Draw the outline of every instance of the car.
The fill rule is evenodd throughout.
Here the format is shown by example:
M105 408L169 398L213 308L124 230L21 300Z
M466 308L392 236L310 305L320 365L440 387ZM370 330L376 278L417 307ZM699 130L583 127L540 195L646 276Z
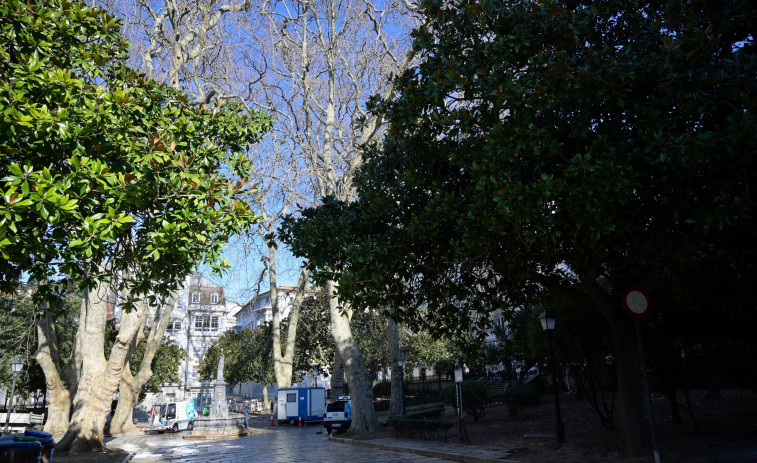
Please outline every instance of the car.
M334 432L345 431L349 429L352 419L352 413L351 400L349 396L340 396L338 400L333 401L326 405L326 410L323 416L323 425L326 429L328 434Z

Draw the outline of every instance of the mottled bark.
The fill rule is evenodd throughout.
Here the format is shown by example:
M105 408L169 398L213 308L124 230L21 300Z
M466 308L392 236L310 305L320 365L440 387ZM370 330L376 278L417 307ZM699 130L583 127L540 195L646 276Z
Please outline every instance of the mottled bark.
M349 310L343 312L336 295L336 282L328 281L326 287L329 296L330 317L331 321L330 325L336 348L344 362L344 368L349 386L353 412L352 421L350 432L374 431L378 425L373 404L372 386L366 375L365 366L361 353L351 331L350 324Z
M49 315L45 314L37 321L38 345L36 359L44 372L47 391L45 397L48 407L48 414L44 429L47 432L52 433L55 439L60 439L65 433L68 427L71 404L71 395L61 375L60 360L57 348L57 342L52 321Z
M399 332L397 323L393 319L389 318L387 327L388 339L388 356L391 362L391 395L390 408L389 412L390 416L402 415L403 405L402 372L397 362L400 356L399 341Z
M174 293L162 304L155 310L155 318L147 339L143 357L141 361L140 368L136 375L132 375L129 366L134 349L143 336L141 334L134 339L128 355L129 360L124 368L119 387L119 401L115 412L111 420L110 430L112 434L133 433L139 431L133 423L133 413L134 405L138 402L139 394L144 386L152 377L151 365L160 346L176 303L176 293Z
M57 445L58 450L81 452L104 450L103 429L114 395L118 388L126 362L130 345L147 318L147 311L143 304L122 315L119 332L106 362L104 352L104 341L107 311L107 288L105 284L101 284L83 297L80 322L82 366L80 379L73 402L73 411L67 432Z
M345 379L344 364L338 350L334 349L334 358L331 379L331 394L332 400L337 398L342 394L345 383Z

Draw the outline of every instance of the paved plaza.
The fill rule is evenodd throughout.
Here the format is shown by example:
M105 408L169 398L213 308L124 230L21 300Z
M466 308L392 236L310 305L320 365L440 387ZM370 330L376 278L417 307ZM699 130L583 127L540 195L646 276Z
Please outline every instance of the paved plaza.
M107 445L111 448L119 448L129 452L128 461L132 463L150 463L179 462L196 463L277 462L286 463L306 461L333 463L368 462L372 463L401 462L433 463L452 460L484 463L494 461L505 462L509 452L481 449L471 446L462 446L437 442L412 442L396 439L378 439L374 441L354 441L337 437L331 440L321 426L298 427L283 426L265 427L259 423L253 423L252 435L226 440L193 440L184 438L188 432L123 436L107 439Z

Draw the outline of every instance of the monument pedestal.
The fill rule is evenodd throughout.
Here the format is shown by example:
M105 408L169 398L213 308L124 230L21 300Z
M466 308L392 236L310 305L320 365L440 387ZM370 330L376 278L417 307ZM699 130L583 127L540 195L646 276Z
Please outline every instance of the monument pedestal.
M209 416L199 416L194 419L193 428L189 436L184 437L188 439L218 439L242 436L252 432L244 427L244 416L240 414L229 414L226 396L226 383L223 378L223 371L224 359L223 352L219 363L218 374L214 386L213 401L210 410Z

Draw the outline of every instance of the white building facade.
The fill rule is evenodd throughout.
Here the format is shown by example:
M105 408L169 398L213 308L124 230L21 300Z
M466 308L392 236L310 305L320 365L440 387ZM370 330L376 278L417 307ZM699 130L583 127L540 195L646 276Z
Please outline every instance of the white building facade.
M205 403L212 391L212 384L208 381L201 381L198 369L199 363L204 359L207 349L226 331L235 327L236 323L234 315L239 309L238 304L226 300L223 288L200 274L194 274L186 278L185 283L178 293L176 305L166 330L166 337L187 351L188 356L179 366L179 383L163 386L163 398L194 398L197 405Z

